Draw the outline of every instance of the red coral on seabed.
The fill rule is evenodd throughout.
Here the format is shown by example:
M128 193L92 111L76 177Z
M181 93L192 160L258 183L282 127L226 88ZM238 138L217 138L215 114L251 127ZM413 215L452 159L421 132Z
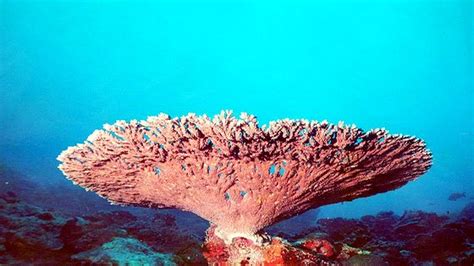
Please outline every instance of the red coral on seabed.
M245 238L239 237L234 238L230 244L226 244L221 238L217 237L214 233L215 226L211 226L207 232L207 238L204 245L204 250L203 254L206 258L209 264L214 265L232 265L236 264L247 265L287 265L339 265L329 260L329 256L319 254L313 250L303 249L295 247L289 243L277 237L272 238L272 239L261 244L255 243L251 240Z
M164 114L149 118L145 121L119 121L94 132L85 143L68 148L58 158L62 163L59 168L74 183L94 191L114 203L140 206L177 208L195 213L215 225L215 235L229 245L237 238L245 238L260 246L268 240L262 232L265 227L313 208L328 204L364 197L398 188L427 171L431 164L431 155L421 139L399 135L391 135L381 128L366 132L353 126L314 121L285 119L270 123L269 127L259 127L255 117L244 113L237 119L227 111L215 116L212 120L206 116L187 115L180 118L172 118Z
M330 242L326 240L322 239L308 239L301 244L301 247L312 251L318 254L321 254L322 256L330 258L334 256L335 252L334 248Z

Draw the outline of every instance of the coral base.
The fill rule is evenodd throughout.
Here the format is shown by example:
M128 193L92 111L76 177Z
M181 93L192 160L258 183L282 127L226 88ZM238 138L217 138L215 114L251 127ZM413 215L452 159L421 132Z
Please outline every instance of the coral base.
M242 237L234 238L230 244L225 244L227 243L215 234L215 227L210 227L207 232L206 242L204 244L204 256L210 265L339 265L331 261L330 257L334 254L332 247L328 242L324 242L320 245L322 253L317 250L315 246L308 247L304 245L299 248L293 246L289 243L281 238L275 237L263 243L256 243L249 239Z

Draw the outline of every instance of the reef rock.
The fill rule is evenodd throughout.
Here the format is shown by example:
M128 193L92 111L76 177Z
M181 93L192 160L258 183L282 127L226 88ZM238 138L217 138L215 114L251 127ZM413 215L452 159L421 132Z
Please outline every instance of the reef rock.
M401 216L386 212L371 216L366 216L361 219L321 219L315 222L316 226L307 228L306 235L294 236L295 240L289 241L275 236L260 244L245 238L234 238L231 244L227 244L208 229L206 241L202 237L186 231L184 227L179 227L174 217L160 212L150 217L139 217L127 212L103 212L89 215L85 217L66 217L53 210L46 210L26 203L12 193L0 195L0 264L9 265L24 265L28 264L49 265L93 264L117 264L129 259L128 264L147 264L154 259L156 264L175 263L179 265L207 265L206 257L208 262L226 264L230 259L245 264L257 260L272 264L305 265L364 265L368 263L396 265L474 265L473 241L474 222L461 216L454 215L450 218L430 213L410 211ZM376 225L387 225L384 231ZM411 239L406 239L409 232L413 234ZM5 201L6 196L14 200ZM121 257L117 255L125 250ZM352 246L355 242L359 246Z
M173 259L173 256L169 254L163 254L155 252L151 248L137 240L132 238L113 238L112 241L108 242L93 250L82 252L71 257L81 263L103 264L132 265L163 265L167 266L176 265Z
M473 221L474 221L474 200L473 202L469 202L463 209L460 214L460 218L467 219Z

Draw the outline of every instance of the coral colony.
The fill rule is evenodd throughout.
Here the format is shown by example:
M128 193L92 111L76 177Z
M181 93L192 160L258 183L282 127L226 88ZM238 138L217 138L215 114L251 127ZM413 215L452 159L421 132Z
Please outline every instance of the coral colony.
M83 143L66 149L58 158L62 163L59 167L74 183L94 192L116 204L163 208L176 208L194 213L210 222L203 253L211 264L230 263L270 264L277 263L299 263L322 260L316 256L297 250L281 238L269 236L262 230L271 225L322 205L346 201L396 189L426 172L430 167L432 158L423 141L413 137L398 135L390 135L385 129L377 129L365 132L355 126L303 120L278 120L260 128L255 116L242 113L239 119L234 117L230 111L224 111L212 118L191 114L178 118L172 118L165 114L150 117L145 121L118 121L112 125L106 124L103 130L97 130ZM315 241L304 245L332 253L330 243Z

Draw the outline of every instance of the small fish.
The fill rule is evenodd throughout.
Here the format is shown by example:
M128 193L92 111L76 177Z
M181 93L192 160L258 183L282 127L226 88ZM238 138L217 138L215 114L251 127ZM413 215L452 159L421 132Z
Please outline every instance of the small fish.
M466 197L465 193L455 192L456 193L452 193L449 197L448 200L452 201L456 201L462 198Z

